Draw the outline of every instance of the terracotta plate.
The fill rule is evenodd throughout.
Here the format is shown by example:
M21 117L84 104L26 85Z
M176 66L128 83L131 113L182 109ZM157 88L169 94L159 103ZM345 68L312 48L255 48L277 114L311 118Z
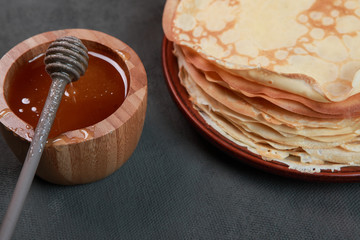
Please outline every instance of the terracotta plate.
M360 167L344 167L339 171L324 170L319 173L304 173L293 169L289 169L287 165L274 161L264 161L261 157L234 143L226 138L206 123L196 110L192 107L192 103L188 99L188 95L184 87L180 83L178 76L178 68L176 59L172 53L173 47L172 42L168 41L164 36L162 47L162 62L165 78L170 92L174 100L180 109L197 130L207 139L221 149L243 162L257 168L277 175L311 181L345 182L352 182L360 180Z

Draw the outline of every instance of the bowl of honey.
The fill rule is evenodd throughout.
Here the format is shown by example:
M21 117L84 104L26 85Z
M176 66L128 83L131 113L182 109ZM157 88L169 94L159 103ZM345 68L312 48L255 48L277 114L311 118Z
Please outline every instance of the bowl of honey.
M84 75L79 80L68 85L63 96L46 145L37 170L36 175L45 180L56 184L69 185L88 183L102 179L116 171L129 159L136 147L141 135L145 117L147 102L147 76L141 60L131 48L120 40L107 34L97 31L85 29L66 29L38 34L18 44L3 56L0 61L0 131L8 145L20 161L24 161L51 84L51 77L45 72L44 56L49 44L58 38L66 36L74 36L80 39L88 49L89 65Z

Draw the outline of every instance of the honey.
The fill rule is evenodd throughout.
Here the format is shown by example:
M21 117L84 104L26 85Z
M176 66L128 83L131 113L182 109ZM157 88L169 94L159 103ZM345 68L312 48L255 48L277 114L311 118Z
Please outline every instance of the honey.
M55 137L62 133L72 130L81 129L90 126L103 120L116 111L122 104L126 96L128 85L128 81L124 69L105 52L97 51L89 51L89 64L85 74L77 81L69 84L66 88L50 133L49 138ZM6 100L11 110L20 118L28 124L34 129L36 126L46 99L50 86L52 80L45 70L44 59L44 53L31 60L22 66L14 75L8 88Z

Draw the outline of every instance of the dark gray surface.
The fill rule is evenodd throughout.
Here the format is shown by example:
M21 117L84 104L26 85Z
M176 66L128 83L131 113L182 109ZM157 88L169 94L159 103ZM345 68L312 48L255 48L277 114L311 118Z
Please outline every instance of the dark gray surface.
M33 184L15 232L14 239L266 239L360 239L360 200L359 184L314 183L297 181L268 174L242 164L213 147L194 130L177 108L169 94L163 77L161 63L161 44L163 35L161 21L164 0L114 0L104 1L88 0L60 1L38 0L8 1L0 0L0 56L18 43L31 36L42 32L67 28L87 28L101 31L117 37L129 45L138 53L144 64L148 74L149 93L147 114L143 133L138 146L133 155L123 167L108 178L95 183L68 187L53 185L36 178ZM21 166L0 136L0 218L3 218L18 177Z

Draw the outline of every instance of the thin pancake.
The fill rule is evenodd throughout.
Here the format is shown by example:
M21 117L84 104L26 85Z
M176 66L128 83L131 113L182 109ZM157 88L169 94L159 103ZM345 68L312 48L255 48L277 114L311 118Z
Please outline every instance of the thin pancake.
M187 61L192 64L198 69L205 72L208 76L208 80L224 81L228 86L235 91L243 93L245 92L249 94L248 96L257 97L265 97L271 98L273 103L278 105L285 109L289 109L289 106L285 100L291 100L291 102L297 102L303 105L298 107L298 109L293 106L291 109L298 114L304 113L304 107L309 108L315 112L327 115L336 115L337 118L344 117L356 117L360 116L360 94L355 95L342 102L324 103L313 100L297 95L282 91L273 87L269 78L267 82L269 86L258 84L253 81L249 81L241 77L231 74L211 63L195 53L187 47L181 47L183 53ZM209 75L213 79L209 79Z
M201 93L201 98L205 100L207 105L211 106L211 110L216 112L221 115L225 118L237 125L260 123L269 127L276 131L284 137L290 137L298 135L310 138L315 140L324 141L322 137L327 136L327 142L332 141L343 139L350 139L354 138L356 130L360 128L360 121L354 123L348 126L341 128L308 127L304 126L302 128L298 128L290 127L286 124L276 121L274 125L274 120L269 121L270 116L267 116L266 113L259 114L254 117L245 116L241 114L230 109L221 103L212 98L202 90L198 90L198 97ZM193 89L198 88L195 83L191 85L187 85L187 89ZM191 94L191 97L194 98L194 94ZM346 137L346 135L350 137Z
M318 136L300 136L296 134L290 135L286 138L273 128L277 126L270 126L269 122L265 125L259 122L246 121L248 122L237 121L237 126L250 133L261 133L261 137L268 139L276 143L297 147L301 147L314 149L325 148L333 148L351 140L357 136L350 130L350 134L346 134ZM220 99L228 103L229 108L237 109L239 111L239 108L247 105L242 105L240 101L238 101L234 98L230 101L226 98L222 98L222 96L229 96L229 94L223 94L222 89L218 88L212 83L207 83L203 78L190 76L186 73L180 75L184 82L184 75L193 80L195 84L185 83L194 102L205 102L201 105L207 105L213 108L211 103L216 103L210 100L206 93L209 93L209 96L214 97L214 99ZM250 110L239 112L246 116L250 113L255 112ZM179 62L181 67L186 67L187 64ZM257 119L257 115L251 114L251 118ZM198 90L197 83L202 90ZM200 107L201 103L197 105ZM227 118L224 114L223 117Z
M208 88L208 91L218 91L214 93L218 102L225 103L227 107L231 107L233 111L244 114L244 115L255 118L260 112L266 120L273 123L277 121L278 122L284 123L291 127L297 127L302 128L305 126L314 127L337 128L342 128L359 122L359 119L321 119L302 116L284 110L266 101L256 98L246 98L245 96L241 96L227 89L218 88L213 84L205 80L203 74L190 65L192 64L185 61L182 51L176 45L174 54L178 57L179 64L185 67L194 80L200 81L197 83L202 83L203 88ZM271 118L277 119L275 121Z
M165 10L164 14L169 22L163 25L171 26L171 31L166 33L169 38L181 45L190 47L207 59L217 65L229 70L234 71L239 75L260 82L271 78L276 88L311 99L325 98L331 101L342 101L360 92L360 32L360 20L357 15L360 10L360 3L354 0L351 5L340 1L306 0L293 1L283 0L240 0L236 1L224 0L192 0L172 1L173 5Z
M221 116L211 111L211 106L209 109L208 103L204 103L204 98L196 96L193 96L192 98L197 107L200 109L213 119L218 125L221 128L231 136L245 144L244 146L253 147L256 153L260 154L264 157L267 158L284 160L291 155L300 157L300 161L313 164L316 163L318 164L323 161L327 161L341 163L350 163L347 161L351 159L351 163L360 163L358 160L354 160L357 153L342 150L338 147L333 147L341 144L334 144L327 149L322 147L321 143L311 142L312 149L304 148L308 154L304 153L305 152L297 147L298 142L291 138L284 138L280 137L280 141L287 140L282 143L273 142L273 140L267 140L268 134L268 129L260 128L255 125L256 129L245 130L241 127L231 123L233 122L227 120ZM189 80L182 78L186 75L181 75L182 81L186 82L185 85L194 87L193 83L188 83ZM295 146L283 145L290 142L295 144ZM357 142L352 142L348 144L353 146L357 144ZM243 126L253 128L250 123ZM255 134L254 136L254 132L260 132L262 136ZM190 92L194 93L195 89L191 87ZM304 137L301 141L307 141ZM322 153L327 154L324 158ZM196 100L201 99L199 102Z

